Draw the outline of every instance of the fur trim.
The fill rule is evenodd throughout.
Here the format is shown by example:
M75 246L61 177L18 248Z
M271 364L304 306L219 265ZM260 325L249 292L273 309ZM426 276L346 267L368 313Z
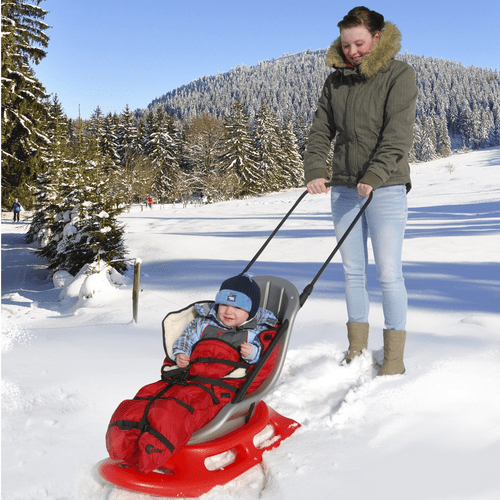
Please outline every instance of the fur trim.
M384 28L381 30L379 39L375 41L369 53L364 56L359 67L359 72L367 78L371 78L385 69L388 64L395 56L401 48L401 34L398 28L392 22L386 22ZM328 66L338 69L345 69L351 67L346 63L341 46L341 40L340 35L332 44L329 48L326 55L326 62Z

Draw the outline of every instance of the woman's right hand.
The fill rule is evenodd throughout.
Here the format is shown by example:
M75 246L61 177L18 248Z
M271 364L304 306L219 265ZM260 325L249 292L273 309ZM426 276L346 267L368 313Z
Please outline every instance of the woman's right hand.
M330 189L330 188L325 185L328 183L328 180L323 178L319 178L311 181L307 184L307 189L309 194L315 194L328 193Z

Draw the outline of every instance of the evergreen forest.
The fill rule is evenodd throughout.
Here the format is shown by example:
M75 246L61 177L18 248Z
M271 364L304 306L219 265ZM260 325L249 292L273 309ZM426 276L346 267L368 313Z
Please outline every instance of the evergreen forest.
M124 229L118 220L119 214L133 203L144 203L151 194L155 203L206 203L253 196L303 185L302 156L307 146L308 131L324 81L330 72L325 63L325 50L307 51L260 63L254 67L239 66L225 73L199 79L155 99L146 109L132 110L126 105L120 114L103 114L98 106L89 120L66 116L57 95L48 95L42 83L36 79L34 68L45 56L49 40L40 1L2 0L2 210L9 210L17 197L25 209L34 211L26 240L34 242L51 271L65 270L75 275L85 264L103 261L121 273L126 267L123 239ZM483 148L500 144L500 73L496 70L464 66L455 62L405 54L397 57L414 67L419 90L411 162L425 161L451 155L453 151Z

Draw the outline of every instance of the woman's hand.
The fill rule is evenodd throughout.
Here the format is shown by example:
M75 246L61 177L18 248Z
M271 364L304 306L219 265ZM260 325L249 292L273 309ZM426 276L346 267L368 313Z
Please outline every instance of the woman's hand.
M179 368L184 368L188 366L189 365L190 357L185 354L180 354L176 356L176 363Z
M311 181L307 184L307 189L309 194L315 194L328 193L330 189L330 188L326 186L327 180L323 178L319 178Z
M246 342L240 345L240 353L243 358L247 358L251 355L253 350L253 346L250 344Z
M357 188L359 195L360 198L367 197L369 196L373 189L372 186L365 184L359 183L357 186Z

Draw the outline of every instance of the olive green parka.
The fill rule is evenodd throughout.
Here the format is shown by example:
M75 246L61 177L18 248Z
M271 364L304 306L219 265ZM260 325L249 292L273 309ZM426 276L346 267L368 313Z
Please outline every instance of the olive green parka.
M375 41L369 53L364 56L359 66L353 67L347 64L343 55L340 36L328 49L326 59L327 65L336 69L326 80L313 121L304 158L305 183L320 178L327 178L327 160L332 140L336 137L330 185L355 188L359 182L370 185L375 189L381 186L405 184L408 191L411 187L408 154L412 146L417 90L414 69L406 63L393 59L400 49L401 34L394 24L386 22L379 39Z

